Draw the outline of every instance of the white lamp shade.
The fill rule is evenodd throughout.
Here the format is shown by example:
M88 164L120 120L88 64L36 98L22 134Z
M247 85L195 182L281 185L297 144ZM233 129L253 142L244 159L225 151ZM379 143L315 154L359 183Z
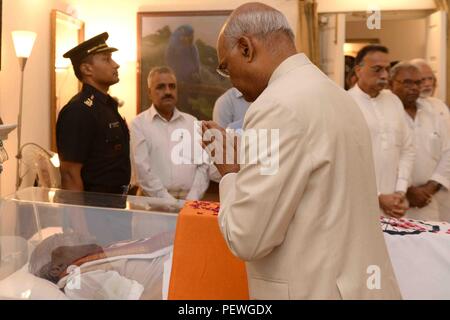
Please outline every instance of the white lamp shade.
M20 58L28 58L30 55L36 38L36 34L35 32L27 31L12 31L12 37L15 49L16 55L16 56Z

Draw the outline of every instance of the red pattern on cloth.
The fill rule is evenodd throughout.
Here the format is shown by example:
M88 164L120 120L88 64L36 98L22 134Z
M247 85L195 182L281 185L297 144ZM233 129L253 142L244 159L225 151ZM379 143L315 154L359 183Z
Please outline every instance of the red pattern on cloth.
M429 232L427 233L442 234L450 234L450 224L446 222L437 222L417 220L402 218L399 219L381 216L380 221L383 231L387 232L420 233Z
M220 208L220 204L218 202L198 201L193 201L188 204L192 209L195 209L199 211L195 212L200 215L205 214L207 214L217 216L219 212Z

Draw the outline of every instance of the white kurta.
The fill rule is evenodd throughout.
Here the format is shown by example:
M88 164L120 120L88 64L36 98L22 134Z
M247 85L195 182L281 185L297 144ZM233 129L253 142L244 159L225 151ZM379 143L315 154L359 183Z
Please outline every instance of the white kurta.
M439 99L435 97L428 97L430 98L422 99L428 102L438 114L440 114L450 125L450 111L448 107L444 102Z
M376 174L378 194L388 194L398 191L406 192L410 182L415 157L413 132L409 127L405 119L403 106L400 99L388 90L381 91L377 97L372 98L360 89L357 83L353 88L348 91L357 103L361 110L366 120L370 130L372 141L372 148Z
M450 135L447 124L442 116L428 103L428 99L418 99L417 104L417 113L414 120L405 112L406 119L411 129L415 134L416 159L414 165L411 185L416 186L422 185L431 180L438 182L444 187L443 193L450 187ZM409 218L434 221L440 221L439 204L433 196L431 203L423 208L410 208L407 213Z
M132 156L138 183L146 195L165 198L172 198L171 193L187 193L186 199L197 200L202 197L209 184L208 172L209 164L201 164L202 150L200 146L195 149L193 145L200 142L195 140L195 130L194 122L198 120L189 114L181 112L176 109L172 118L169 122L161 116L152 104L152 107L138 115L132 122L130 128L132 152ZM186 164L176 164L171 157L173 148L180 145L180 141L188 144L187 149L191 150L190 154L182 154L187 157ZM184 129L185 135L181 134L177 139L173 139L172 134L176 129ZM195 150L200 152L196 154Z
M441 220L450 222L450 191L445 189L440 191L434 196L439 205L440 216ZM433 107L435 111L437 111L446 121L450 131L450 112L448 106L443 102L439 99L434 97L430 97L425 100L430 103Z

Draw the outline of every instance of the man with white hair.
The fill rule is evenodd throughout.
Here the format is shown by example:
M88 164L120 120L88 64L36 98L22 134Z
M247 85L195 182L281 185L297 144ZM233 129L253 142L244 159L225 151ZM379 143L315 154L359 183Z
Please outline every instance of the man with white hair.
M202 154L196 154L194 150L201 150L201 147L195 149L194 144L200 142L194 141L196 118L189 114L181 112L176 108L177 100L177 82L174 72L168 67L154 67L148 74L148 86L150 99L152 103L151 107L137 116L132 122L130 127L133 162L135 166L137 181L143 191L144 195L174 200L179 199L198 200L202 198L209 184L208 172L209 164L202 162ZM181 142L183 146L183 155L177 154L174 150ZM177 160L172 158L172 155L183 158Z
M407 112L410 125L416 132L416 151L417 157L413 173L413 185L408 192L410 197L420 197L416 185L429 186L423 199L427 199L429 203L417 202L417 208L410 210L410 216L424 219L450 221L450 194L448 190L448 182L450 178L450 152L449 148L450 115L446 105L440 100L431 96L435 77L429 65L423 59L414 59L409 63L402 63L399 69L394 69L391 77L396 77L400 70L404 72L399 76L419 77L421 81L420 87L403 88L400 83L392 81L393 92L401 98ZM433 181L439 185L432 188ZM407 101L410 96L412 101ZM420 92L420 98L417 97Z
M427 99L427 102L430 103L435 110L448 121L450 127L450 112L448 106L441 100L439 98L433 97L437 84L437 80L430 66L427 61L423 59L417 58L410 61L410 63L416 66L419 70L421 74L421 79L422 81L420 89L420 98Z
M284 15L272 7L259 3L247 3L235 9L224 25L218 39L218 73L229 77L232 83L251 104L245 116L241 155L249 154L255 142L245 136L256 132L278 132L278 140L261 153L279 156L278 171L263 174L264 160L260 157L256 163L215 164L221 174L219 225L227 245L235 255L246 261L250 299L399 299L400 295L377 216L378 205L369 131L361 113L351 98L325 75L303 54L296 51L293 33ZM373 286L368 273L375 264L381 284ZM214 122L204 122L203 131L218 127Z
M366 120L370 130L372 142L372 148L377 182L379 205L384 214L398 218L404 215L408 207L405 194L410 183L411 174L414 162L414 153L413 134L406 121L404 114L402 102L388 90L383 90L387 87L390 64L387 47L378 45L369 45L359 51L355 60L355 70L358 80L354 87L348 91L360 108Z

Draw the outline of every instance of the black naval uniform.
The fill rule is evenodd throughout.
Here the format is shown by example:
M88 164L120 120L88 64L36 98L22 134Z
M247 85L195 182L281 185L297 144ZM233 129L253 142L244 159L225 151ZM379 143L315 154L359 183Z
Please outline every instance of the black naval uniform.
M130 180L131 174L129 132L126 122L119 114L117 102L112 97L101 92L88 84L84 84L82 90L72 98L59 114L56 127L56 133L58 153L62 161L82 163L81 175L85 191L122 194L126 193Z

